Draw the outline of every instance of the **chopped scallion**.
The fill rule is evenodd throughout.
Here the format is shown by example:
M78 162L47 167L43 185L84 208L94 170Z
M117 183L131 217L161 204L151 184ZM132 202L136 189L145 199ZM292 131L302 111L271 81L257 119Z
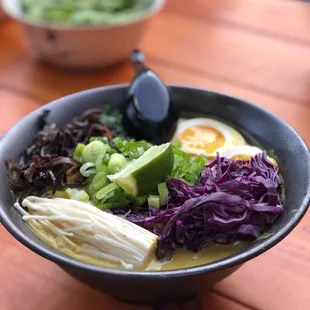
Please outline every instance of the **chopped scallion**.
M101 171L99 172L97 172L93 179L91 184L94 189L95 190L99 190L105 186L107 182L107 177L105 172Z

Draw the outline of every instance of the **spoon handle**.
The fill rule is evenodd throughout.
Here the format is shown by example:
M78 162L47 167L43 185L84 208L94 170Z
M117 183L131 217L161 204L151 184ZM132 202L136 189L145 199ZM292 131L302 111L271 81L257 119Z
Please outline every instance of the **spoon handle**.
M132 53L130 58L131 62L133 65L136 71L136 72L140 72L141 70L146 69L145 62L145 57L142 51L135 49Z

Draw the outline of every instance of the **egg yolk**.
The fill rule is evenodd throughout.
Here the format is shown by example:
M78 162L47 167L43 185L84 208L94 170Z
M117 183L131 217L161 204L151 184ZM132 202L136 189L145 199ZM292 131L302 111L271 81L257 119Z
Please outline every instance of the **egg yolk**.
M223 146L225 142L225 137L221 132L214 128L208 126L202 125L196 125L198 126L193 126L183 131L179 137L179 139L189 147L200 150L204 150L207 154L213 153L219 148Z
M252 156L244 154L245 155L241 154L240 155L236 155L231 158L231 159L235 161L240 160L246 161L250 160L250 159Z

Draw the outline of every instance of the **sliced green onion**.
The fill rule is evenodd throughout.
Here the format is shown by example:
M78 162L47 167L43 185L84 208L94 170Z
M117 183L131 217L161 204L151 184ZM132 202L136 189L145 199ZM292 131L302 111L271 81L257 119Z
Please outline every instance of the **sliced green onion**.
M140 207L142 205L147 201L148 197L146 196L142 196L140 197L136 197L136 202Z
M89 200L89 196L85 190L80 190L77 195L76 197L78 201L84 202L88 202Z
M105 144L109 144L109 141L107 137L95 136L94 136L90 138L90 142L96 141L100 141L104 143Z
M91 162L95 163L98 156L106 153L108 146L101 142L102 141L95 140L86 145L83 151L82 157L84 162Z
M160 208L160 197L157 195L150 195L148 198L148 206L150 207L154 207L158 209Z
M68 189L65 189L66 194L68 195L69 199L73 199L72 198L74 194L72 189L70 188L66 188Z
M94 198L96 191L93 187L91 183L87 188L87 192L91 197L92 195L92 200Z
M85 177L90 177L91 174L95 174L96 173L95 164L90 162L87 162L81 166L80 169L80 173Z
M69 189L59 191L58 189L52 197L53 198L60 198L71 199L73 195L73 193L72 189L68 188Z
M101 201L96 198L96 193L93 193L95 194L91 197L91 201L95 206L99 207L102 203Z
M114 144L119 148L123 147L126 142L125 140L124 142L121 138L117 137L113 139Z
M103 171L104 172L107 174L108 174L108 170L107 165L103 162L105 162L107 158L106 154L101 154L97 157L96 162L96 168L97 172Z
M97 198L95 199L102 200L103 198L107 198L106 196L113 191L118 188L118 185L114 183L112 183L108 185L103 188L97 192L95 196Z
M127 160L123 155L116 153L111 155L108 165L108 169L109 173L114 174L118 172L127 162Z
M115 206L111 203L102 203L104 204L100 204L99 203L98 208L102 210L106 210L114 207Z
M93 179L91 184L94 189L95 190L99 190L104 187L105 184L106 186L107 180L106 173L102 171L98 172L97 172Z
M81 143L78 143L78 144L75 149L73 155L73 159L78 162L80 163L82 160L82 155L86 145Z
M165 204L166 197L168 196L169 192L165 182L158 184L158 191L160 199L160 204L161 206Z

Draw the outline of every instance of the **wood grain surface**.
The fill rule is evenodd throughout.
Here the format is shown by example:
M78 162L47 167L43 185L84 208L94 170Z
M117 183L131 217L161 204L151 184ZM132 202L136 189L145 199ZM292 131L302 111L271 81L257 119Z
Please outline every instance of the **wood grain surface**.
M228 93L251 101L275 113L296 129L309 145L310 143L309 118L310 114L310 4L289 0L169 0L165 10L152 20L148 32L140 46L146 54L148 64L158 72L167 83L192 85ZM105 309L128 310L167 309L240 310L252 309L269 310L306 310L310 308L310 217L309 212L298 227L282 242L271 250L248 263L234 274L217 285L211 292L207 292L196 300L184 304L158 305L147 307L124 304L88 288L72 279L56 266L25 248L0 226L0 310L56 310ZM36 61L28 52L27 41L19 25L9 20L0 25L0 136L25 115L41 105L65 95L89 88L130 81L133 72L129 63L124 63L112 68L93 72L68 72Z

